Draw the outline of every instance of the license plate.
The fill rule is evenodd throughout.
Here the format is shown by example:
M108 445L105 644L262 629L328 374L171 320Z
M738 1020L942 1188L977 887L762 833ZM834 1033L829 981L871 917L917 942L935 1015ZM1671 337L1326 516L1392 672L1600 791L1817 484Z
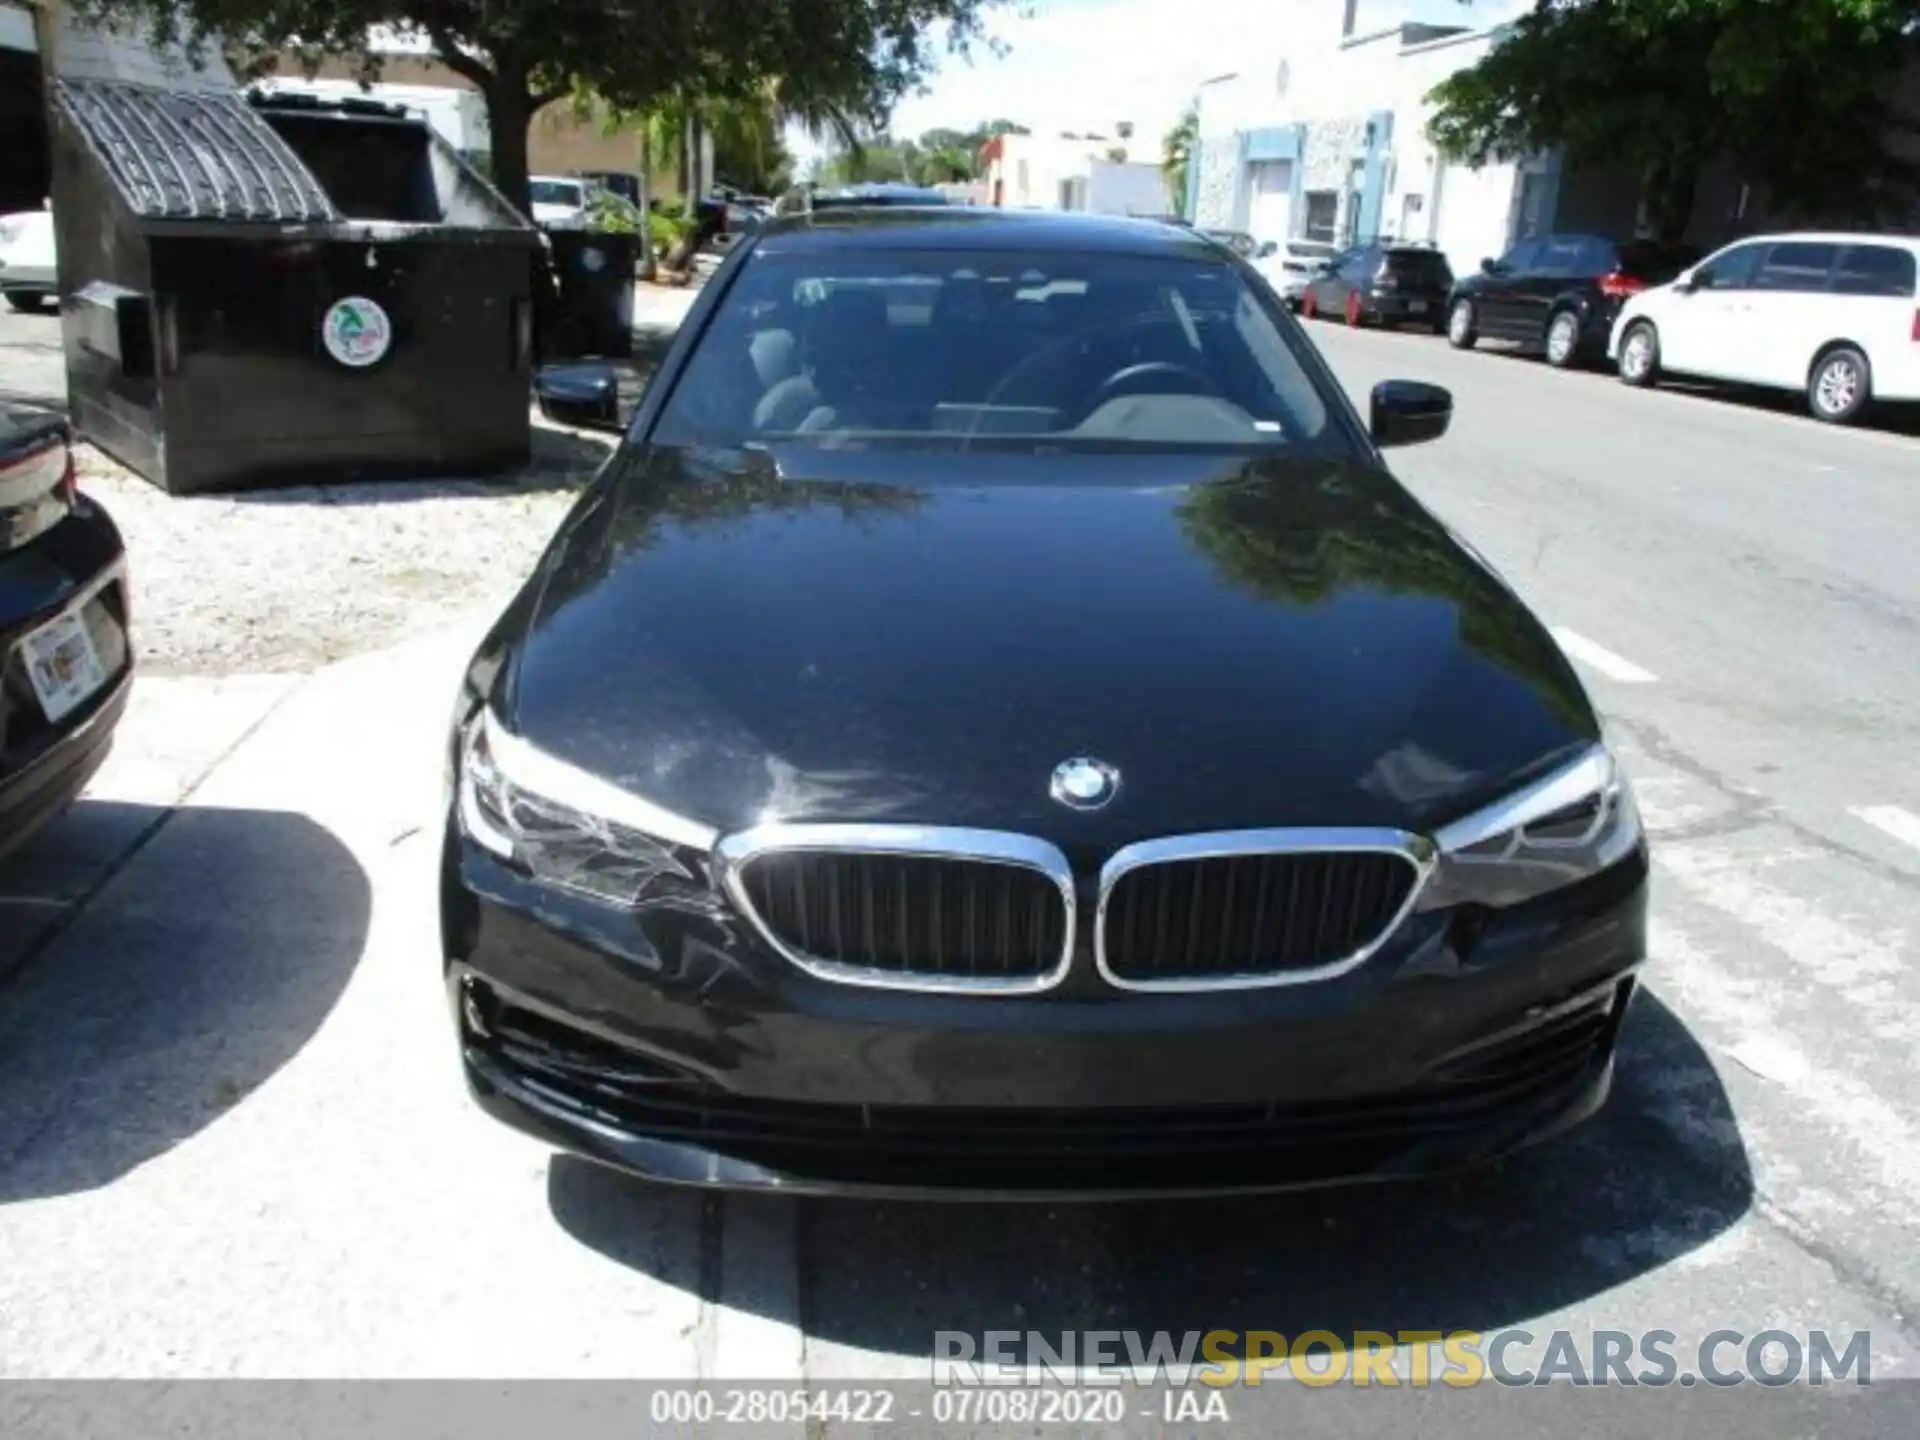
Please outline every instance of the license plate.
M28 635L20 645L29 681L50 723L58 723L103 687L108 677L80 612L70 611Z
M1427 302L1420 300L1409 301L1408 308L1409 314L1423 314L1427 312L1428 307Z

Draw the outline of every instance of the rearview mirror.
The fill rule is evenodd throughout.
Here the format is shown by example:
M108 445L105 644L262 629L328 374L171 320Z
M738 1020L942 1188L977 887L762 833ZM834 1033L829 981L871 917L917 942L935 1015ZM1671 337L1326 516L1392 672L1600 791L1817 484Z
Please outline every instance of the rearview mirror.
M611 365L595 362L548 365L541 368L534 380L535 396L542 415L560 424L613 432L624 431L618 375Z
M1422 382L1407 380L1387 380L1374 385L1370 397L1370 431L1375 444L1382 449L1421 443L1439 438L1449 429L1453 399L1447 389Z

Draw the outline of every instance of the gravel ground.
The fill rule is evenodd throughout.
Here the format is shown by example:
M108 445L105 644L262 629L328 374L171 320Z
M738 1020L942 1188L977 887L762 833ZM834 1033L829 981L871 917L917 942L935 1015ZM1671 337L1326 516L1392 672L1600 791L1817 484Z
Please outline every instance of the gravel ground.
M306 671L353 654L382 647L489 605L504 604L530 570L578 491L611 448L611 438L535 423L535 464L520 475L481 481L431 481L311 487L203 497L170 497L88 446L76 451L84 489L111 510L127 541L134 595L135 641L143 673L212 675ZM0 393L59 409L66 405L59 319L0 311ZM698 290L636 285L636 378L652 369Z
M126 539L133 586L135 643L144 674L205 674L304 671L432 629L485 604L504 603L527 575L577 493L609 448L596 438L537 426L536 464L523 474L490 481L432 481L308 487L208 497L171 497L88 446L77 451L82 488L109 508Z

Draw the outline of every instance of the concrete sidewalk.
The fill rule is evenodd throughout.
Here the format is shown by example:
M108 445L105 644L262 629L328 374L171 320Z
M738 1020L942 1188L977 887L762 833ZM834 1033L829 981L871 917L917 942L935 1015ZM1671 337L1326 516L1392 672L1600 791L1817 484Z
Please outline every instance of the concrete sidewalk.
M715 1344L700 1297L702 1202L689 1194L578 1185L556 1198L548 1151L484 1119L464 1097L440 984L435 887L443 738L461 664L482 630L480 621L302 678L257 682L178 682L143 692L115 761L39 854L60 895L87 900L33 947L0 1008L0 1289L0 1372L9 1375L694 1376Z

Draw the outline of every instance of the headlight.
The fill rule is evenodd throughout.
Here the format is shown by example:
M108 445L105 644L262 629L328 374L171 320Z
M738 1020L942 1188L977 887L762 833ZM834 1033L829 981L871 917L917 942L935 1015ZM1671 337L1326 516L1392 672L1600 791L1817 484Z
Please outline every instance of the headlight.
M1428 909L1471 903L1497 907L1510 906L1590 876L1626 858L1641 840L1641 823L1629 783L1609 750L1598 744L1569 765L1493 805L1444 827L1434 836L1440 852L1436 869L1422 896L1421 907Z
M463 732L457 806L462 829L476 844L543 881L600 902L628 909L655 901L684 907L712 894L690 865L694 854L709 851L718 834L713 828L666 810L545 753L508 730L483 706Z

